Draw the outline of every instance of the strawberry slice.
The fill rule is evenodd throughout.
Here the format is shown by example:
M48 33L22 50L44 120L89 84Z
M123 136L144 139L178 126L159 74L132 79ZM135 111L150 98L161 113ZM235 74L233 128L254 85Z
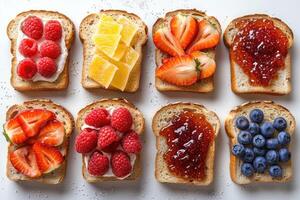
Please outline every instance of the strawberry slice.
M220 38L220 34L218 30L215 28L213 24L212 24L208 21L203 19L199 22L198 23L199 30L197 35L195 39L186 52L190 54L191 53L194 51L199 51L201 50L215 47L219 42Z
M24 143L27 139L27 137L23 130L22 129L20 124L16 118L14 118L10 120L4 125L4 133L3 133L7 140L7 141L17 145Z
M166 53L172 56L177 56L184 55L185 53L181 46L179 41L174 37L168 28L160 28L153 36L153 41L157 48Z
M33 151L36 157L38 167L42 173L48 173L60 167L64 160L64 158L59 150L55 147L51 147L37 142L32 146Z
M41 176L41 173L38 167L35 155L33 152L31 147L29 146L25 146L14 151L9 154L9 158L12 165L18 172L23 174L24 175L32 178L36 178Z
M178 14L178 15L173 16L170 22L170 26L172 34L178 39L183 49L186 49L188 45L192 42L194 38L197 34L198 30L198 25L196 20L191 16L186 16Z
M214 60L205 53L203 53L199 51L196 51L192 53L191 56L199 62L199 65L200 73L198 78L201 79L203 79L211 77L215 72L216 68L216 64Z
M31 110L27 110L21 113L17 116L17 118L23 130L27 136L28 137L32 137L38 134L41 128L49 121L55 119L55 114L52 112L47 110L39 109L33 109Z

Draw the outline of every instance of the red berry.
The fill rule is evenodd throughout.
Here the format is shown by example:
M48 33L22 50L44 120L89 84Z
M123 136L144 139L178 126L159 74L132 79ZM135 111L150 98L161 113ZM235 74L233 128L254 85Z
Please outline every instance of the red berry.
M54 60L48 57L44 57L40 59L39 59L37 63L37 68L39 73L44 77L48 78L52 76L57 70L57 66Z
M22 22L21 27L22 32L29 37L37 40L41 38L43 35L43 23L41 19L35 16L29 16Z
M98 149L102 149L101 150L106 148L113 143L119 141L120 139L119 135L116 132L112 127L109 126L105 126L101 128L98 133L98 141L97 145Z
M118 131L123 132L123 133L127 132L131 129L132 123L132 117L130 113L127 108L121 107L119 108L118 108L112 113L111 122L111 126Z
M59 57L61 53L61 51L60 47L57 43L50 40L45 40L45 41L41 43L40 48L40 53L42 57L49 57L53 59L55 59Z
M109 161L108 157L104 155L100 152L95 151L90 158L88 164L88 171L91 175L96 176L101 176L105 174L108 171L109 167Z
M28 38L26 38L22 40L19 47L19 51L23 56L28 57L34 56L37 52L38 48L37 47L37 42L35 40Z
M110 124L110 116L107 110L102 108L98 108L93 110L86 116L85 121L86 124L94 127L99 128L106 125Z
M49 20L45 25L44 35L45 39L49 40L56 41L60 40L62 36L62 28L60 22L59 22L56 20Z
M17 69L17 74L22 78L26 80L30 80L37 72L37 66L35 62L30 58L26 58L23 60L19 62Z
M142 145L139 136L136 132L132 131L131 131L124 136L122 140L122 146L125 152L130 153L135 153L135 154L140 152L142 148Z
M108 146L103 149L102 150L102 151L107 153L111 153L115 152L119 145L120 145L120 141L116 141L118 142L114 142Z
M88 153L92 151L92 150L96 148L97 144L97 132L93 130L94 131L88 131L85 129L76 137L75 142L75 147L77 152L80 153Z
M132 168L130 160L130 157L124 152L119 150L112 154L111 160L112 172L118 177L123 177L131 173Z

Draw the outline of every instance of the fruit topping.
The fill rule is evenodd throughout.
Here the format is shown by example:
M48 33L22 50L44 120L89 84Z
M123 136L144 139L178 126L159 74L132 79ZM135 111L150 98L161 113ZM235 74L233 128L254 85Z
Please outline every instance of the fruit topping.
M29 16L22 22L21 27L22 32L29 37L33 39L38 40L43 36L43 23L41 19L35 16Z
M92 151L92 150L96 148L97 144L97 132L93 130L89 130L85 129L78 135L77 136L75 142L75 148L78 153L88 153Z
M88 162L88 171L91 175L96 176L101 176L105 174L108 171L109 167L109 161L108 157L102 154L101 152L95 151L91 156Z
M245 145L250 144L252 143L252 139L253 139L251 134L247 131L240 131L240 133L238 135L238 141L240 144L244 144Z
M122 146L125 152L129 153L133 153L136 154L140 152L142 148L142 145L139 136L136 132L132 131L131 131L124 136L122 140Z
M18 120L15 118L14 118L10 120L4 125L4 134L8 142L10 142L17 145L24 143L27 139L28 138L22 129L20 124Z
M107 56L112 57L113 57L117 49L119 43L121 39L121 35L115 34L96 34L98 35L94 35L93 40L94 43L97 49L98 49L107 55Z
M17 67L17 73L21 78L25 80L29 80L33 78L36 75L37 71L37 66L35 62L30 58L26 58L19 62L19 63Z
M279 117L275 119L273 123L273 127L278 131L283 131L287 128L287 124L286 120L282 117Z
M250 134L254 137L256 135L260 133L260 127L257 123L251 122L249 125L249 126L248 130Z
M58 41L59 40L62 38L62 28L60 22L56 20L49 20L45 25L44 36L46 40Z
M242 158L244 162L249 162L249 163L253 161L255 157L253 150L251 148L247 148L246 146L245 151L243 158Z
M59 57L61 53L61 49L59 45L55 42L50 40L46 40L42 42L40 46L40 53L42 57L48 57L54 59L58 58Z
M278 139L279 144L282 145L287 145L289 144L291 139L290 134L284 131L280 132L279 132L277 137Z
M97 146L99 150L104 149L106 148L115 142L117 142L121 139L120 137L114 129L110 126L105 126L101 128L98 133L98 139Z
M116 109L115 109L112 114L111 119L111 126L118 131L121 132L125 133L129 131L131 128L133 121L131 114L128 109L127 109L124 107L120 107Z
M124 152L119 150L112 154L111 161L111 163L112 171L114 175L121 178L126 176L129 175L132 170L131 162L130 161L130 157Z
M254 109L250 112L249 116L252 122L259 123L261 123L264 119L264 114L262 110L258 109Z
M264 173L267 168L267 162L265 158L263 157L256 157L254 161L253 160L253 164L254 168L257 173Z
M249 163L243 163L241 167L241 171L244 176L249 177L253 175L255 171L253 165Z
M44 77L49 78L53 76L56 72L57 70L57 66L54 60L48 57L42 57L44 58L40 58L37 62L37 69L40 75Z
M266 142L265 138L263 137L265 136L260 135L256 135L255 137L254 135L253 142L253 146L258 147L256 148L261 148L265 146Z
M264 122L261 126L261 133L264 137L269 138L271 138L273 135L275 131L271 122Z
M279 161L279 153L277 151L273 150L268 150L265 156L265 157L269 165L270 163L270 165L277 164Z
M30 57L34 56L37 52L38 50L38 46L36 41L32 39L28 38L23 39L20 43L19 50L19 51L22 55L26 57Z
M107 110L103 108L98 108L93 110L87 115L85 119L85 123L90 126L92 126L98 128L99 128L103 126L111 124L110 123L110 116Z
M235 120L235 124L237 128L241 130L245 130L248 129L249 125L249 121L245 116L241 116L239 117Z
M269 138L271 139L267 139L266 144L267 149L277 149L279 147L279 143L277 138Z
M233 144L232 153L232 154L238 157L242 158L243 155L244 157L245 151L245 147L241 144L235 144L234 146Z
M281 148L279 151L279 158L280 162L288 162L290 160L291 156L291 154L287 148Z
M274 165L269 168L269 173L272 177L277 178L278 178L282 177L282 172L283 174L282 169L279 165Z
M266 153L266 149L262 148L253 147L254 154L257 156L264 156Z

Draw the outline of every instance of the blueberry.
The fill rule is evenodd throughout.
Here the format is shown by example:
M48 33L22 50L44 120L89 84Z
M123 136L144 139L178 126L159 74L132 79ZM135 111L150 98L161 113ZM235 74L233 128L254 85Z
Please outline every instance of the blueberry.
M278 152L277 152L274 150L270 150L266 153L265 157L268 163L272 165L278 163L279 161L279 156Z
M256 123L250 123L248 130L251 134L253 136L254 136L260 133L260 128L258 124Z
M290 160L291 156L291 154L287 148L281 148L279 151L279 158L281 162L288 162Z
M250 112L250 117L251 121L256 123L260 123L262 122L264 118L264 114L262 110L258 109L255 109Z
M289 144L291 139L290 134L284 131L280 132L279 132L277 137L280 145L287 145Z
M261 133L265 138L269 138L272 137L275 131L275 130L271 122L264 122L261 126L260 128L261 132Z
M256 135L255 137L254 135L253 141L253 145L256 147L260 148L264 147L266 142L265 138L261 135Z
M252 142L252 135L247 131L240 131L240 133L238 135L238 142L241 144L248 145L246 144L251 144Z
M265 169L266 171L267 166L267 162L265 158L263 157L256 157L253 163L254 168L256 171L256 172L260 173L264 173Z
M269 169L269 173L272 177L279 178L277 177L282 177L282 168L278 165L274 165L270 167Z
M253 150L250 148L245 148L245 152L243 157L242 158L244 162L252 162L255 156Z
M266 154L266 150L261 148L254 147L253 150L254 154L257 156L264 156Z
M279 117L275 119L273 123L273 126L276 130L281 131L285 130L287 128L287 124L286 120L282 117Z
M243 175L249 177L253 175L254 173L254 166L253 168L252 164L248 163L243 163L241 167L241 171Z
M244 146L241 144L235 144L232 149L232 154L238 157L240 157L244 156L245 150Z
M266 147L269 149L277 149L279 147L279 143L277 138L270 138L272 139L268 139L266 142Z
M249 125L249 122L247 118L243 116L241 116L237 118L235 123L237 128L241 130L245 130L248 129Z

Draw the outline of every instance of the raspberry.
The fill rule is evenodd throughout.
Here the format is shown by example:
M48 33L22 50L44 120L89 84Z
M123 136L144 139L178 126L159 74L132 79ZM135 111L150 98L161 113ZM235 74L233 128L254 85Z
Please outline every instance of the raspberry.
M76 137L75 142L75 147L77 152L80 153L88 153L94 149L97 145L97 132L93 130L94 131L89 131L85 129Z
M23 56L28 57L34 56L37 52L38 48L37 47L37 42L35 40L28 38L26 38L22 40L19 47L19 51Z
M57 68L56 64L54 60L48 57L44 57L40 59L39 59L37 63L37 68L39 73L44 77L48 78L52 76L57 70Z
M113 143L119 141L120 139L119 135L116 132L112 127L108 126L105 126L101 128L98 133L98 140L97 147L102 150L103 149L104 149Z
M61 51L60 46L56 43L50 40L45 40L45 41L41 43L40 48L40 53L42 57L49 57L53 59L55 59L59 57L61 53Z
M49 40L56 41L60 40L62 36L62 28L60 23L56 20L49 20L45 25L44 35L45 39Z
M119 145L120 145L120 141L116 141L118 142L114 142L108 146L103 149L102 150L102 151L107 153L111 153L115 152Z
M23 60L19 62L17 69L17 74L22 78L26 80L30 80L37 72L37 66L35 62L31 59L30 58L26 58Z
M112 113L111 122L111 126L118 131L122 132L124 133L129 131L132 125L132 117L130 113L126 108L122 107L121 107L117 109Z
M119 150L112 154L111 161L112 172L118 177L123 177L127 175L131 172L132 168L129 156L124 152Z
M136 132L132 131L131 131L124 136L122 140L122 146L125 152L130 153L139 153L141 151L142 147L142 145L139 136Z
M97 176L101 176L105 174L108 171L109 167L109 161L108 157L104 155L100 152L95 151L90 158L88 164L88 172L92 175Z
M35 16L29 16L22 22L21 27L22 32L29 37L37 40L41 38L43 35L43 24L41 19Z
M85 121L86 124L94 127L99 128L106 125L110 124L110 116L107 110L106 109L98 108L93 110L86 116Z

